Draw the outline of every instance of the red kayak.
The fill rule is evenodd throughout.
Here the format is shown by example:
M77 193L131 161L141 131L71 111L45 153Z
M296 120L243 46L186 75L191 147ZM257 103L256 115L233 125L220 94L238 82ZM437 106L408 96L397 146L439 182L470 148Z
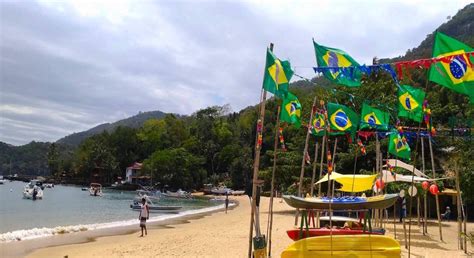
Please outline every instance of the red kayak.
M332 235L356 235L365 234L384 235L385 231L384 229L373 229L371 233L368 232L361 229L360 229L338 228L340 229L332 229ZM306 229L303 229L303 238L309 237L328 236L331 234L331 230L327 228L312 228L308 230L310 231L306 231ZM290 238L295 241L299 240L300 238L299 237L300 231L299 229L296 229L292 230L288 230L287 233Z

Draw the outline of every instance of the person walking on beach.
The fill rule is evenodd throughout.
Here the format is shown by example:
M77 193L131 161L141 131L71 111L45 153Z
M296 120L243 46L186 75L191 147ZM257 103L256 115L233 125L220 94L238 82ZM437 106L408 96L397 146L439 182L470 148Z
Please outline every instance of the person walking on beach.
M407 210L406 203L406 198L404 197L401 198L400 213L400 222L402 222L403 218L407 217L406 216L406 208Z
M225 212L227 215L227 213L229 202L228 192L226 192L225 207Z
M145 198L142 198L142 201L140 213L139 217L141 230L141 236L139 237L144 237L143 232L145 229L145 235L147 235L146 220L150 219L149 218L149 208Z

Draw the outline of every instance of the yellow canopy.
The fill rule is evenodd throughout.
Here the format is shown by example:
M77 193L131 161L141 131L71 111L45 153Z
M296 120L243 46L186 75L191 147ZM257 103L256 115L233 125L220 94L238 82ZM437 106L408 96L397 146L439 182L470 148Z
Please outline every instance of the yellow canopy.
M378 174L370 175L357 175L341 174L336 172L332 172L330 178L331 180L335 180L343 186L338 191L351 192L361 192L372 189L373 183ZM327 174L316 183L317 184L328 181L328 176Z

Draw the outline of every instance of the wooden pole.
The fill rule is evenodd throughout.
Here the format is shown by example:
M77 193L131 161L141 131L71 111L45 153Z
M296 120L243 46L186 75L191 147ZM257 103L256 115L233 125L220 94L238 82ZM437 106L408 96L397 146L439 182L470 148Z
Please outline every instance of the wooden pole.
M443 241L442 230L441 218L439 204L439 199L438 195L435 195L436 205L437 215L439 228L440 240ZM430 134L428 138L429 142L429 146L431 159L432 173L432 178L435 179L436 177L435 169L435 165L433 151L431 137L431 135Z
M423 203L424 209L423 216L424 214L423 225L423 235L426 235L427 231L427 191L423 191L424 195L424 199ZM425 162L424 143L424 139L425 138L421 137L421 141L422 157L422 171L426 176L425 169Z
M251 218L250 223L249 244L248 253L248 257L251 258L252 254L252 243L253 227L255 218L254 217L256 213L256 201L258 177L259 171L260 155L261 147L258 143L259 132L256 133L255 151L253 169L252 192ZM263 93L261 98L260 107L259 119L256 123L260 123L262 132L263 135L263 130L265 110L266 98L267 92L262 88ZM273 51L273 43L270 43L270 50ZM278 68L276 77L278 78ZM256 228L260 225L255 225Z
M319 179L321 179L322 178L323 164L325 154L325 150L326 138L328 136L324 135L322 140L322 144L321 153L322 153L320 163L320 168ZM321 184L319 184L318 187L318 196L321 196Z
M415 150L413 164L412 178L411 183L411 187L409 191L407 192L412 193L415 186L414 185L414 180L415 172L417 161L418 148L419 146L418 142L420 138L420 134L422 119L419 123L416 138L415 146ZM412 211L413 195L412 197L410 193L409 196L410 196L409 203L409 222L408 247L408 257L410 258L411 254L411 227Z
M330 196L334 196L334 182L331 182L330 180L330 176L328 173L328 197ZM332 160L331 165L333 169L334 172L335 170L335 169L334 165L336 153L337 145L338 138L336 137L335 139L333 151L332 156L331 154ZM328 146L329 148L329 144L328 142Z
M394 234L394 239L396 239L397 238L396 233L396 203L395 201L394 206L393 218Z
M466 255L468 253L467 238L467 211L468 210L464 209L464 205L463 207L463 214L464 220L463 218L464 230L464 248L465 246L464 251ZM461 199L462 201L462 198Z
M311 183L310 194L313 198L314 189L315 179L317 166L318 162L317 163L319 148L319 142L317 138L316 137L315 150L315 155L313 163L313 170Z
M462 250L463 248L463 242L461 237L462 227L462 212L461 207L462 205L461 200L460 189L460 185L459 172L457 162L455 164L456 181L457 199L457 210L458 234L458 249Z
M272 237L273 212L274 187L275 176L277 160L277 156L279 137L280 121L280 117L281 107L279 104L277 112L277 119L275 129L274 150L273 164L272 173L271 186L271 190L269 212L269 216L267 229L268 243L268 256L271 257Z
M304 174L306 160L306 156L308 149L308 145L310 134L310 127L308 126L306 135L305 144L303 152L300 175L299 181L298 192L298 197L301 197L302 189ZM313 105L312 103L310 117L308 125L312 124L311 123L316 103L316 95L313 100ZM295 218L295 226L297 225L298 221L299 209L296 209Z

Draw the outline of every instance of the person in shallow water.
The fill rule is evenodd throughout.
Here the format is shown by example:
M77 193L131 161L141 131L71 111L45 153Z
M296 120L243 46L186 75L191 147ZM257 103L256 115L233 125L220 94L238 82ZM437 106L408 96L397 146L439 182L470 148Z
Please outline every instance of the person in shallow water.
M142 198L142 201L140 213L139 217L141 230L141 237L143 237L143 233L145 230L145 235L147 235L146 222L149 218L149 209L145 198Z

